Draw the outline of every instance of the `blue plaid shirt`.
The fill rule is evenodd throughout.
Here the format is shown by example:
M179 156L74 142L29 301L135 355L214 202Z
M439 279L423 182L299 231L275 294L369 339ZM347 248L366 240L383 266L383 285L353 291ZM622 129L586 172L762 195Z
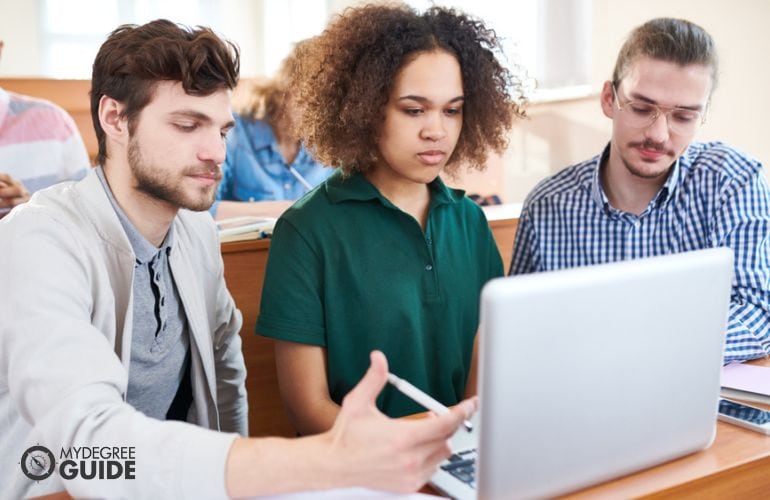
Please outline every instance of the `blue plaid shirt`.
M767 356L770 352L770 190L760 162L722 143L692 143L674 165L665 184L640 216L619 211L611 206L600 184L599 167L609 152L609 145L600 156L568 168L538 184L525 201L518 227L510 273L517 274L546 271L723 246L731 248L735 255L735 270L725 351L725 362Z
M286 164L280 152L276 139L270 126L267 122L242 115L235 115L235 128L228 134L226 159L223 165L223 177L217 191L217 200L209 211L215 215L220 200L250 201L297 200L308 190L289 170L292 166L308 183L314 186L326 179L334 171L318 163L302 145L290 166Z

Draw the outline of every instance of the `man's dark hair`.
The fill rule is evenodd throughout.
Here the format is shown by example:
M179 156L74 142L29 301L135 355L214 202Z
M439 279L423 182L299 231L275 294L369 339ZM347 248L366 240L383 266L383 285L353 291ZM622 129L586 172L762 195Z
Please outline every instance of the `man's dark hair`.
M718 59L715 44L711 36L701 27L687 20L671 18L656 18L647 22L633 30L620 50L613 73L612 80L616 85L625 76L630 65L639 57L643 57L675 63L682 66L694 64L706 66L711 69L712 83L711 91L716 88L718 73Z
M189 95L206 96L222 89L233 89L238 82L239 70L239 50L233 43L222 39L208 28L202 27L191 28L161 19L142 25L122 25L112 32L100 49L93 64L90 98L92 119L98 142L97 164L103 164L107 157L105 133L100 124L98 113L100 98L105 95L123 103L125 107L122 117L126 117L130 133L141 110L150 103L156 83L163 81L180 82Z

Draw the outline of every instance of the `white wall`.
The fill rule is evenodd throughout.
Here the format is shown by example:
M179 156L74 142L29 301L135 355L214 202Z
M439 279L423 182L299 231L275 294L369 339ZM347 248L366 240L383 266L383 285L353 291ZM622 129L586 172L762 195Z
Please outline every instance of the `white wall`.
M262 5L262 1L242 0L220 0L220 5L223 10L222 23L228 27L228 31L222 34L239 45L241 53L241 77L253 77L263 73L264 59L260 30L264 23Z
M5 42L5 46L0 63L0 76L30 76L39 74L40 60L40 47L38 5L38 1L0 0L0 38Z
M627 3L608 0L594 0L594 21L596 29L594 44L594 80L598 83L610 77L617 51L629 30L650 18L661 16L682 17L701 25L715 38L720 58L720 83L714 95L709 120L700 133L702 139L722 139L746 150L759 157L765 165L770 164L770 142L768 138L768 119L770 115L770 70L767 63L770 46L770 2L763 0L650 0L634 3L631 9Z

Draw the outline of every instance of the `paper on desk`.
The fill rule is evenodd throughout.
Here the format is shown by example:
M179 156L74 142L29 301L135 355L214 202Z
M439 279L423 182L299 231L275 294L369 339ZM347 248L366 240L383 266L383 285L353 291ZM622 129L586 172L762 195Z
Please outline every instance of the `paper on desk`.
M722 387L761 394L770 396L770 368L761 366L756 366L737 363L731 363L722 368L721 383Z
M265 500L335 500L339 499L346 500L434 500L438 497L418 493L408 494L398 494L376 491L364 488L346 488L321 491L313 491L271 496L263 497L254 497L254 499Z
M240 216L221 220L216 222L220 238L251 232L266 231L266 230L271 232L276 222L276 218L249 216Z

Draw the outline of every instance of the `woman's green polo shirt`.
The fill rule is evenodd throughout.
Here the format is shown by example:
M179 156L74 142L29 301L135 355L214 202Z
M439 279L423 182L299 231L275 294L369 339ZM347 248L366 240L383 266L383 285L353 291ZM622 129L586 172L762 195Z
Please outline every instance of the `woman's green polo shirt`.
M344 178L337 172L300 200L280 218L273 232L256 331L266 337L325 347L327 355L329 388L332 399L339 404L369 367L369 352L377 348L386 354L391 372L407 380L447 406L458 403L462 399L470 367L473 344L478 325L480 290L488 280L503 275L502 261L482 210L461 191L447 188L439 178L430 184L431 199L425 233L416 220L396 207L359 173ZM382 411L393 418L425 410L387 385L376 402Z

